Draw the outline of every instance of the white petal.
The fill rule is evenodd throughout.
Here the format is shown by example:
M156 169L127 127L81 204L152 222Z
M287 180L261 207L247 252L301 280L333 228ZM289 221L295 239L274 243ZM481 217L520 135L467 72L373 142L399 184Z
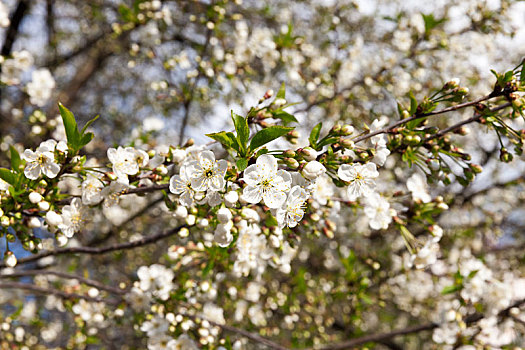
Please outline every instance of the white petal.
M259 172L261 172L264 174L273 174L277 172L277 166L278 168L277 160L274 156L266 154L259 156L256 162Z
M243 192L243 196L245 200L249 203L251 203L255 204L260 202L262 198L261 192L258 187L248 186L244 188Z
M278 208L282 206L286 200L286 195L284 192L276 190L270 190L263 194L263 198L266 206L270 208Z

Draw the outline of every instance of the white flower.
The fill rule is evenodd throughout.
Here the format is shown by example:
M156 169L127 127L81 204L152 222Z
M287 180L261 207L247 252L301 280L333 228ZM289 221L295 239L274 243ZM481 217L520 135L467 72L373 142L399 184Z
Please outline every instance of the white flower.
M139 288L146 292L150 291L154 296L163 300L167 300L171 291L174 287L173 283L174 273L171 269L159 264L154 264L150 266L142 266L137 270L137 274L140 280Z
M411 256L411 261L417 269L421 269L433 264L437 261L437 255L439 252L439 245L431 240L429 240L417 253Z
M380 134L375 136L371 137L370 141L371 141L376 151L373 160L373 162L380 166L383 166L390 152L386 145L386 139L384 135Z
M223 224L218 224L214 232L214 241L221 247L226 247L230 245L230 244L233 240L233 235L231 234L231 230L233 227L233 221L229 221Z
M291 190L286 201L281 208L277 210L276 214L276 218L278 222L280 227L286 226L291 228L295 227L298 223L303 217L304 213L304 209L305 203L309 196L307 192L302 188L298 186L294 186Z
M375 183L374 179L377 178L379 174L374 163L367 163L363 165L359 164L342 164L338 170L338 177L342 180L350 183L347 191L349 200L353 201L362 196L368 196L375 190Z
M50 211L46 213L46 221L48 224L49 225L54 226L58 226L63 223L62 216L61 216L54 211Z
M151 300L150 294L145 292L141 289L137 287L133 287L126 295L125 298L127 302L131 305L131 307L137 310L145 310L149 307Z
M431 198L428 192L427 184L423 176L418 173L414 173L407 181L407 187L412 194L413 201L420 201L424 203L427 203L431 201Z
M188 165L192 188L198 191L207 191L205 190L219 191L223 189L225 185L224 177L227 169L227 160L222 160L216 161L213 152L209 151L202 151L197 158L198 160L192 162Z
M245 169L243 180L247 185L243 191L243 196L248 203L258 203L263 199L265 204L270 208L280 208L286 200L286 192L291 188L291 175L287 172L283 170L277 170L277 159L271 155L264 154L257 159L256 164L251 165Z
M55 140L55 145L47 141L40 144L34 153L30 148L25 150L21 157L27 162L24 172L25 175L28 179L35 180L39 177L41 173L50 178L55 178L58 174L60 170L60 166L55 161L55 157L54 153L56 141Z
M195 192L191 184L191 178L189 174L189 168L184 165L180 167L179 175L175 175L170 178L170 184L169 189L171 193L179 195L179 200L180 204L188 207L192 205L193 203Z
M230 206L234 206L237 203L239 199L239 195L237 191L228 191L224 196L224 200L226 205L232 207Z
M231 212L228 208L222 207L217 212L217 219L218 219L220 223L224 224L231 220L232 218L233 217Z
M85 181L82 182L82 203L85 205L95 205L101 202L102 200L101 192L104 187L104 183L102 182L100 178L89 173Z
M30 98L30 102L33 104L41 107L44 106L51 97L52 90L55 88L55 81L48 69L44 68L43 69L39 69L32 72L32 81L27 84L26 90Z
M108 208L117 204L118 204L120 196L124 190L128 188L128 186L117 181L112 181L110 185L103 188L100 193L101 196L104 200L104 207Z
M199 349L195 342L186 334L181 334L177 339L175 345L175 349L180 350L197 350Z
M29 199L31 203L36 204L43 200L42 194L41 196L38 192L31 192L29 195Z
M138 173L140 166L146 166L149 160L149 156L143 151L138 151L131 147L124 148L120 146L116 149L110 147L107 151L108 158L112 164L112 169L122 183L128 183L128 175L134 175Z
M181 347L177 347L177 341L170 336L166 334L156 334L156 335L149 338L147 346L148 350L165 350L184 349Z
M62 223L57 226L67 238L73 237L74 233L79 231L83 220L82 216L83 212L81 201L79 198L74 198L70 205L63 206L62 213Z
M392 220L392 210L390 209L390 205L388 201L378 193L373 193L365 199L365 204L364 211L365 215L369 218L369 225L372 229L376 230L383 229L387 229Z
M202 315L202 317L206 320L219 324L225 324L225 320L223 314L223 309L220 307L212 303L208 302L203 306Z
M314 160L307 163L304 167L302 173L305 178L309 180L314 180L325 173L326 173L326 168L319 162Z
M170 324L165 318L159 315L155 315L151 320L144 322L141 326L141 331L146 332L149 337L157 337L167 332Z
M182 149L175 149L171 150L172 155L172 159L174 163L180 163L186 158L187 154L186 150Z

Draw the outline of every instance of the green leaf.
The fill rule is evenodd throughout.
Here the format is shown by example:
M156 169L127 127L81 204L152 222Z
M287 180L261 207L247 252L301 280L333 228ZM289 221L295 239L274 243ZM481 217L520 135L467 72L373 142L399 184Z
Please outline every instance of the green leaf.
M78 150L78 146L80 139L80 135L78 131L78 127L74 115L66 107L59 103L59 109L61 114L65 129L68 143L71 149L75 151Z
M294 129L293 127L275 126L271 126L260 131L253 137L250 143L250 150L253 151L258 148L286 134L290 131Z
M80 132L81 135L84 135L86 130L87 130L87 128L99 118L99 115L96 116L85 124L85 125Z
M318 149L321 148L326 145L333 144L338 142L340 138L338 137L329 137L324 139L316 145Z
M88 144L94 138L94 134L90 132L89 132L85 134L84 133L80 141L79 148L80 148Z
M444 287L440 294L444 295L454 293L462 289L462 285L451 285L453 286L448 286Z
M12 146L10 146L11 166L14 171L19 172L24 164L24 162L21 158L17 150Z
M245 158L239 158L236 163L238 170L242 172L243 171L245 170L248 164L248 160Z
M284 81L281 85L281 86L278 92L277 91L276 99L283 98L281 99L285 99L285 85Z
M316 125L312 130L309 137L310 146L315 149L316 149L317 143L318 138L319 140L320 132L322 127L322 123L320 123Z
M232 148L239 152L239 146L236 138L234 134L230 132L229 132L221 131L223 132L207 134L205 135L221 143L226 149L230 149Z
M420 118L411 121L407 123L406 124L407 129L412 130L422 123L422 122L426 120L428 118Z
M524 63L521 70L520 77L520 82L523 82L521 83L525 82L525 63Z
M269 212L268 214L265 221L265 225L268 227L274 227L278 226L278 222L276 218L272 215Z
M273 116L273 118L277 119L281 119L284 125L288 125L290 123L295 122L293 123L298 123L298 120L292 115L284 111L277 111Z
M418 104L417 101L414 96L412 92L412 90L409 94L410 102L410 114L413 115L416 113Z
M0 168L0 178L2 179L11 185L14 186L16 185L18 179L18 175L14 173L10 170L5 168Z
M237 135L237 139L239 144L242 151L246 150L247 143L249 138L249 129L247 121L247 119L241 116L236 114L232 111L231 110L231 115Z

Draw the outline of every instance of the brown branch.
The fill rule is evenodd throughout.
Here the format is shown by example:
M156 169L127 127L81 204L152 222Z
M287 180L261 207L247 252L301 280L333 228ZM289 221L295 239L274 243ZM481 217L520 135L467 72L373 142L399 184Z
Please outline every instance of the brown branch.
M203 75L203 69L199 69L199 73L189 88L189 96L185 99L184 104L185 113L183 117L179 133L179 145L182 145L185 134L186 127L190 116L190 111L197 83ZM212 33L212 29L208 29L206 36L205 42L202 48L200 55L202 57L208 48Z
M153 243L165 238L175 235L178 231L188 225L181 225L165 232L145 237L135 241L111 245L99 248L89 247L76 247L62 248L38 253L28 257L19 259L17 265L20 265L35 261L50 256L55 256L69 254L80 254L99 255L115 251L132 249ZM6 267L5 263L3 260L0 264L0 268Z
M118 304L122 300L111 301L98 297L91 297L87 295L83 295L74 293L69 293L61 291L61 290L45 288L31 284L15 282L0 282L0 289L16 289L29 291L41 294L51 295L55 295L64 299L70 300L73 299L82 299L93 302L101 302Z
M0 55L5 56L10 56L12 48L18 34L20 25L25 14L29 8L29 0L20 0L17 5L15 10L10 18L10 24L7 30L2 48L0 52Z
M79 276L58 271L46 270L24 270L6 274L0 275L0 279L11 278L15 278L28 276L47 275L53 275L61 278L78 280L79 282L114 294L121 295L126 293L126 290L114 287L108 286L100 282L90 279L84 278Z
M393 129L409 122L415 120L430 116L438 115L468 107L473 106L479 103L491 99L500 95L494 94L490 94L480 98L476 100L463 103L448 107L440 110L427 113L415 114L410 117L400 120L386 127L355 138L352 140L356 143L367 139L377 135L390 132Z
M395 337L401 335L405 335L425 331L432 330L440 326L439 324L433 323L427 323L421 325L413 326L385 333L373 334L360 337L342 343L313 348L311 349L320 350L341 350L346 349L370 342L381 342ZM498 313L498 317L505 317L509 316L509 313L512 308L519 307L525 304L525 299L520 299ZM475 323L484 318L486 316L480 313L476 313L466 317L464 321L468 325Z

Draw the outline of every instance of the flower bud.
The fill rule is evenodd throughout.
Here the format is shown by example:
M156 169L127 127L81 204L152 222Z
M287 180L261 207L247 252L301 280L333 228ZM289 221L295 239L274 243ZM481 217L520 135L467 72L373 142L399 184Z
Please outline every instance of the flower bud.
M293 158L284 158L284 161L286 165L292 169L297 169L299 166L299 164L297 160Z
M443 86L443 90L448 90L457 88L459 86L459 82L460 82L459 78L454 78L449 81Z
M185 227L182 228L178 231L178 235L182 238L188 237L189 235L189 230Z
M31 217L28 222L28 227L33 228L37 228L41 227L41 223L38 217Z
M296 155L295 151L294 151L290 149L288 150L287 150L282 154L286 157L290 158L294 158Z
M303 176L308 179L310 180L314 180L318 177L322 175L326 172L326 169L320 162L316 161L311 161L305 165L302 171Z
M238 202L239 198L238 192L236 191L230 191L224 195L225 204L228 206L233 206Z
M5 227L11 226L10 225L10 221L9 217L5 216L2 216L0 219L0 224Z
M336 124L331 128L330 133L337 134L339 134L341 132L341 128L342 128L340 124Z
M316 159L318 154L319 153L312 148L310 147L304 147L301 151L300 153L303 158L308 161L312 161Z
M8 267L15 267L17 263L17 260L15 255L11 251L7 251L4 255L4 259L5 263Z
M188 212L187 208L181 205L177 207L174 213L174 216L179 219L183 219L187 217L188 216Z
M36 204L43 200L43 198L39 193L35 192L31 192L29 195L29 201L34 204Z
M355 145L353 141L349 139L343 139L339 142L343 148L348 149L353 149Z
M269 91L268 89L264 95L264 99L268 99L272 97L274 95L274 91L271 89L269 89Z
M434 170L432 171L436 171L440 168L440 164L438 160L436 159L430 159L428 162L430 169Z
M220 222L224 224L228 222L232 219L233 216L231 212L228 208L222 207L217 212L217 218L219 221Z
M286 99L281 98L277 98L273 103L275 106L279 107L285 105L287 103Z
M62 224L63 221L61 215L57 214L55 211L48 211L45 218L48 225L53 226L57 226L61 224Z
M42 201L38 203L38 206L40 210L44 211L48 211L50 209L50 205L49 202L45 201Z
M483 169L480 165L476 164L470 164L469 166L472 171L476 174L482 173Z
M352 134L354 131L354 130L353 126L346 124L341 128L341 133L343 136L347 136Z

